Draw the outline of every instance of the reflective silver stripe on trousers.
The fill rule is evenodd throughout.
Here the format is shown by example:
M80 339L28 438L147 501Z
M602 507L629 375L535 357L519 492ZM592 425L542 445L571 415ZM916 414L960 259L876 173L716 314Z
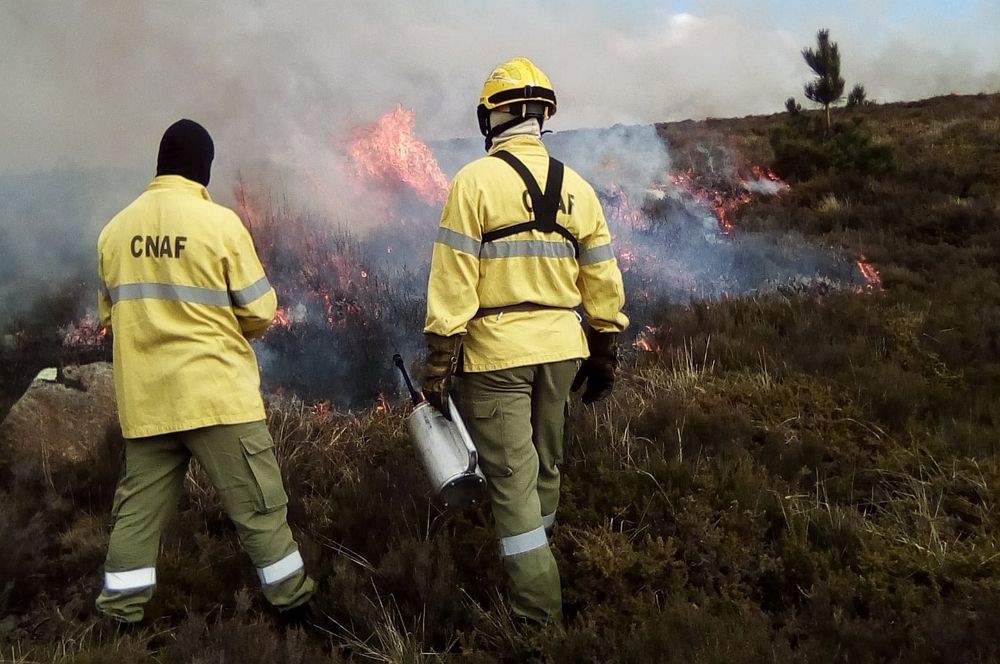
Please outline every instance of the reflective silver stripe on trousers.
M502 555L506 557L512 556L528 552L548 545L548 540L544 526L539 526L538 528L522 534L503 538L500 541Z
M480 253L481 243L479 240L447 228L440 227L436 239L437 242L468 254L477 255Z
M614 255L612 248L610 244L606 244L586 249L582 251L579 260L579 265L589 265L613 259Z
M238 306L245 306L255 301L267 293L271 288L266 275L253 284L245 288L235 291L231 291L231 299L232 303Z
M542 515L542 525L546 530L550 529L554 526L556 519L556 512L550 513L552 514Z
M288 579L304 568L304 562L298 550L297 550L274 563L263 568L258 568L258 575L263 585L272 585Z
M483 245L480 254L480 258L538 257L555 258L575 258L575 248L567 242L552 242L540 240L519 240L517 241L504 241L488 242Z
M150 567L126 571L105 571L105 590L117 592L142 589L156 585L155 572L155 568Z
M227 290L220 290L174 284L154 283L138 283L124 284L108 289L108 295L113 303L130 300L147 299L155 299L184 302L217 306L246 305L268 292L270 285L265 276L264 277L248 287L231 293Z

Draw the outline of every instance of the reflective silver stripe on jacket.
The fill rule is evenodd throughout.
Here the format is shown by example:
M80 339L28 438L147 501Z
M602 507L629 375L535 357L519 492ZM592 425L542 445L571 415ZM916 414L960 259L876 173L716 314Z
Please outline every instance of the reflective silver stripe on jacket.
M261 582L264 585L272 585L288 579L304 568L304 562L298 550L297 550L274 563L263 568L258 568L257 572Z
M561 241L529 240L501 240L483 243L471 237L441 226L436 237L437 242L456 250L486 259L519 257L574 258L575 250L571 244ZM605 250L611 258L610 245L595 248L591 262L597 262L608 259L603 257Z
M479 240L444 227L440 227L435 241L458 251L474 255L479 255L482 244Z
M245 288L235 291L230 291L232 303L238 306L246 306L258 299L267 293L271 288L266 275L253 284Z
M155 568L150 567L126 571L105 571L105 589L109 591L117 592L142 589L156 585L155 572Z
M612 259L615 257L610 243L587 249L581 251L579 262L580 266L594 264Z
M509 537L505 537L500 540L502 555L506 557L512 556L528 552L548 545L548 539L543 525L537 528L525 533Z
M264 276L249 287L233 292L221 290L173 284L155 283L131 283L108 288L108 294L112 303L142 299L156 299L217 306L244 305L252 302L268 292L271 286Z
M540 240L520 240L516 241L503 241L489 242L483 245L479 257L488 259L518 257L575 258L575 248L567 242L555 242Z

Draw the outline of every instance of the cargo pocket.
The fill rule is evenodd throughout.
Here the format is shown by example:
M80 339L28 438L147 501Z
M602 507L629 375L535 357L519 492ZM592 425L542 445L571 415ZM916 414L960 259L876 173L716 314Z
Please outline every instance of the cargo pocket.
M287 504L288 499L283 487L280 471L273 451L274 445L270 435L266 430L239 437L257 494L255 500L257 511L264 513L273 511Z
M501 402L495 399L474 401L471 404L471 412L473 419L473 438L479 454L479 460L482 471L488 477L510 477L513 473L504 442L503 427L503 416Z

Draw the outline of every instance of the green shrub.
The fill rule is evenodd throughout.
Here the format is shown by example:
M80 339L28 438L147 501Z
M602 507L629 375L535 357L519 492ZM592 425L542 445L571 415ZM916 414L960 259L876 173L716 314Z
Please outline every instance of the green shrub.
M819 125L800 115L792 117L791 121L773 130L770 139L774 156L773 169L783 177L802 181L818 174L852 172L862 174L878 174L887 172L894 167L892 152L888 146L874 143L863 129L861 118L856 117L846 122L836 122L827 136Z

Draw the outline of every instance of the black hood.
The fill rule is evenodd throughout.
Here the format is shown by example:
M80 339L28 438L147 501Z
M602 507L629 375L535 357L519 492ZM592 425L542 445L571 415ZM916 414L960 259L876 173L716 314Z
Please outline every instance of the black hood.
M156 175L179 175L207 186L210 180L211 164L214 157L214 143L206 129L196 122L188 119L182 119L171 125L165 132L160 142Z

